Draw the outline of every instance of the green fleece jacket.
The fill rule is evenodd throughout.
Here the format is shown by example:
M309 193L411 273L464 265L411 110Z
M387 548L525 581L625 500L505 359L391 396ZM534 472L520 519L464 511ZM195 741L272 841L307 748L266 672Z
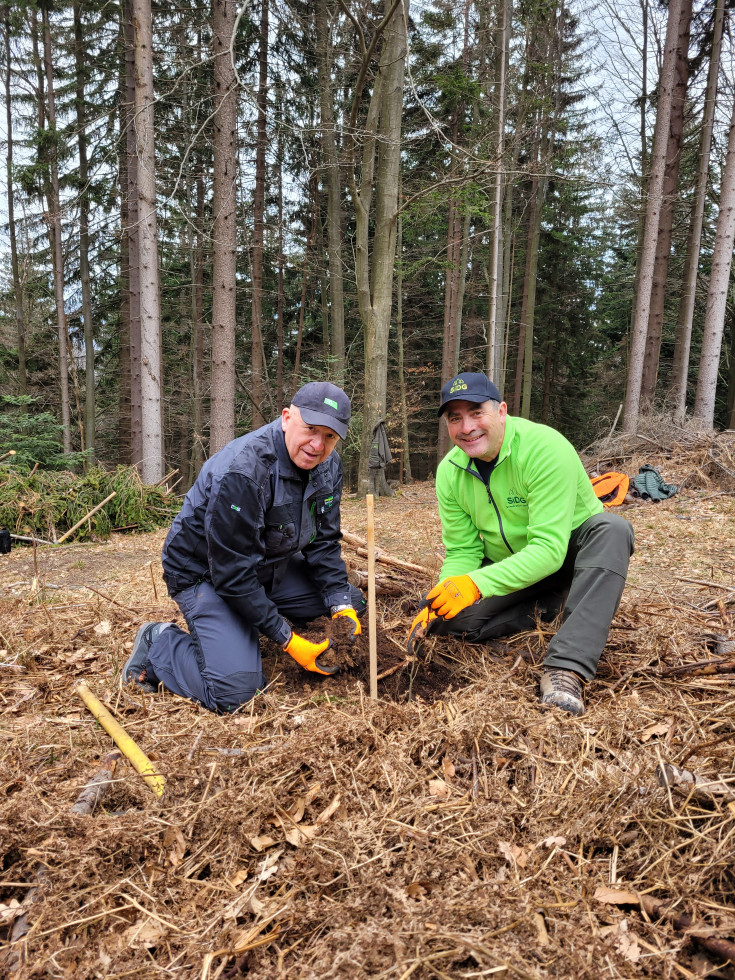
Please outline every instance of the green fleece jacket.
M473 462L459 447L452 448L437 469L436 487L446 555L440 579L468 573L484 597L509 594L535 583L557 571L563 565L572 531L591 516L604 510L575 450L567 439L552 428L508 415L502 446L486 487Z

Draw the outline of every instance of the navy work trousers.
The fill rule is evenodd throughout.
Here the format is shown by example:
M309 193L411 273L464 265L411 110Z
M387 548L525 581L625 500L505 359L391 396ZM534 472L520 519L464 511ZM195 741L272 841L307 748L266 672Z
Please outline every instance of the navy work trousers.
M463 635L473 643L535 628L536 616L549 622L562 610L562 625L549 643L544 667L572 670L587 680L594 678L600 657L606 644L612 619L618 607L625 583L630 557L634 550L634 533L631 524L619 515L603 512L589 518L572 533L565 562L557 573L512 594L483 598L450 620L437 619L430 624L429 633Z
M211 711L229 713L247 702L268 683L262 672L259 631L234 613L209 582L203 581L177 594L174 598L188 623L189 633L173 624L159 634L148 653L153 682L160 682L169 690L200 703ZM282 582L269 594L284 618L297 622L315 619L330 612L313 586L307 564L300 554L291 559ZM365 609L365 601L359 589L352 587L352 602L360 615Z

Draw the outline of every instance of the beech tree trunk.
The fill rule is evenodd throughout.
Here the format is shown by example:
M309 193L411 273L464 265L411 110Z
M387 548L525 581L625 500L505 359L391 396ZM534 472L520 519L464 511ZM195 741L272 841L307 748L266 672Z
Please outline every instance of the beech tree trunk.
M140 465L141 479L146 483L154 483L163 478L164 456L162 416L161 331L156 201L154 135L154 105L151 0L132 0L135 60L135 124L138 165L138 221L140 276L141 368L142 459Z
M654 140L652 152L645 225L636 300L631 332L631 342L627 386L623 422L623 430L627 433L635 432L639 419L642 375L651 299L651 294L663 190L671 111L676 71L676 57L683 0L670 0L663 62L659 86L659 96Z
M236 119L237 109L236 81L230 54L230 43L237 15L236 0L214 0L213 35L214 65L214 116L213 263L210 452L217 452L235 437L235 343L236 321L236 181L237 173Z
M725 321L735 238L735 97L733 99L727 150L720 191L720 201L707 302L703 339L694 409L694 417L700 420L708 428L714 428L715 400L721 350Z
M724 0L717 0L714 19L712 47L704 106L698 161L697 177L687 247L676 334L671 383L671 408L675 418L682 418L686 410L687 383L700 247L707 186L722 42L724 19Z
M641 407L644 411L650 409L653 405L657 382L661 342L663 330L665 300L676 198L683 140L684 114L689 76L689 60L688 56L692 7L692 0L682 0L682 4L676 60L676 72L669 126L669 133L658 234L651 292L651 300L641 385Z
M368 465L373 431L378 422L386 417L387 393L388 338L392 300L397 224L401 129L405 59L407 51L406 22L409 4L397 0L380 25L385 34L379 68L375 81L362 140L362 169L359 190L354 166L350 166L350 189L356 212L356 274L358 302L365 333L365 392L358 485L361 493L390 494L383 469L371 470ZM363 44L363 63L360 70L364 79L370 64L370 50ZM351 132L361 96L361 85L358 78L353 106ZM371 219L373 187L375 191L375 209Z

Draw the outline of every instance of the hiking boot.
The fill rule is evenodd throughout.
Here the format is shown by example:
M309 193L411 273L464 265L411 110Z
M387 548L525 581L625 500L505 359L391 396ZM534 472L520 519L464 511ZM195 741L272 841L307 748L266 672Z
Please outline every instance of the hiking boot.
M140 627L136 635L132 652L123 669L122 676L122 684L130 683L147 693L155 693L158 688L158 683L148 661L148 653L153 643L164 629L168 627L169 623L149 622Z
M577 674L569 670L551 668L544 671L540 681L540 700L542 704L556 706L576 716L584 714L583 687L583 681Z

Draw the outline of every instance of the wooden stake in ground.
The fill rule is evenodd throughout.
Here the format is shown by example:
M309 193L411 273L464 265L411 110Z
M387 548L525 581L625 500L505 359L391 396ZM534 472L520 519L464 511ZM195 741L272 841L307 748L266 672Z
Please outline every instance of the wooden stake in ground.
M99 722L104 729L113 739L122 752L140 774L154 793L159 797L163 795L164 789L164 781L162 776L157 773L151 761L142 751L124 729L94 695L84 683L78 683L76 691L92 714Z
M367 512L367 542L368 564L368 617L369 639L369 661L370 697L377 700L377 649L376 626L376 598L375 565L374 520L374 498L373 494L366 494Z

